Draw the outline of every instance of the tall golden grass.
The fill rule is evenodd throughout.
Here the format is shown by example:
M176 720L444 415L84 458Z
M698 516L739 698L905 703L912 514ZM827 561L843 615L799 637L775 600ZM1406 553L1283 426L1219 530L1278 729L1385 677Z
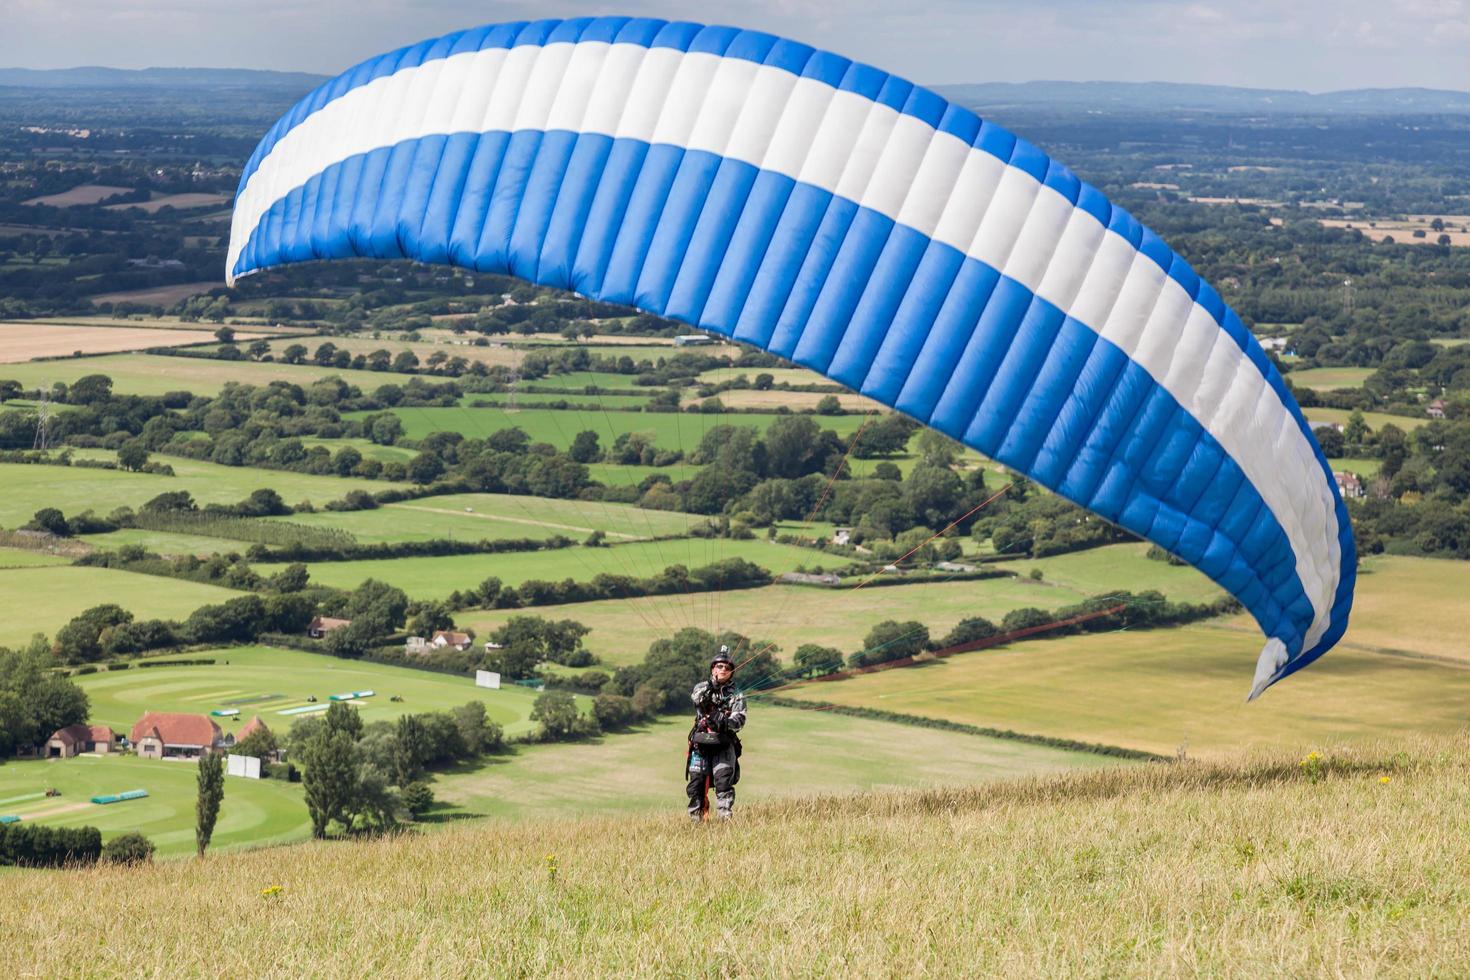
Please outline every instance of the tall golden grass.
M417 837L305 845L127 868L0 874L0 976L392 976L1001 975L1445 976L1470 974L1470 734L1438 739L1321 751L1317 759L1261 755L1233 764L1158 764L947 790L791 801L746 809L734 826L688 827L678 815L461 825Z

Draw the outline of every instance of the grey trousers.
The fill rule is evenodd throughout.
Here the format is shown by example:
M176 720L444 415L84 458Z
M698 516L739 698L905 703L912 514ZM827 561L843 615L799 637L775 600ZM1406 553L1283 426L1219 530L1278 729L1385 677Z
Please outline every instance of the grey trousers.
M705 749L695 748L689 755L686 790L688 798L688 811L692 819L700 817L708 779L715 792L715 807L720 818L729 819L733 811L738 762L733 744L720 747Z

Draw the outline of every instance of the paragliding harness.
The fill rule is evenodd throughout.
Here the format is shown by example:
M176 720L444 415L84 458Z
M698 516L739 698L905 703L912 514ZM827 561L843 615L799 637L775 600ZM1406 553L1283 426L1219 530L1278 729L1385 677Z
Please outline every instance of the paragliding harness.
M731 695L726 691L711 691L707 712L697 718L688 735L688 746L684 763L684 775L688 774L695 753L699 752L703 757L704 779L700 810L701 819L708 819L709 807L709 793L712 783L713 764L705 753L711 753L726 746L733 746L735 761L732 785L738 783L740 776L739 758L744 751L737 733L716 731L711 725L711 721L715 716L728 710Z

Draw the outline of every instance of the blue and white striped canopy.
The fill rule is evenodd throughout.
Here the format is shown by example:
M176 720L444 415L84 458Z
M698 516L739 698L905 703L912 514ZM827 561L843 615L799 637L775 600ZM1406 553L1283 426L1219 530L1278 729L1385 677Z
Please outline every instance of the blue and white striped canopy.
M1240 599L1266 634L1251 696L1326 652L1344 633L1352 600L1356 550L1330 470L1283 381L1237 316L1163 241L1039 149L937 95L879 70L796 42L738 28L609 17L486 26L417 44L364 62L320 87L274 125L247 163L237 196L226 270L229 281L283 263L351 256L404 257L511 275L671 317L790 358L932 426L1191 562Z

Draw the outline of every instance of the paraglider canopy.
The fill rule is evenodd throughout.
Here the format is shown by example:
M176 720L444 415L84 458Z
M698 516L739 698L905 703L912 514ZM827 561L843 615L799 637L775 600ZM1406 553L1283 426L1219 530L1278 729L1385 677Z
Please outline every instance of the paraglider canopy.
M790 358L937 429L1189 561L1237 597L1267 634L1250 695L1319 657L1343 635L1352 602L1355 560L1352 532L1329 468L1279 374L1236 314L1162 240L1037 148L926 89L844 57L760 32L635 18L602 17L493 25L431 39L366 61L321 86L271 127L246 166L238 192L227 262L228 280L285 263L350 256L403 257L513 275L669 317Z

